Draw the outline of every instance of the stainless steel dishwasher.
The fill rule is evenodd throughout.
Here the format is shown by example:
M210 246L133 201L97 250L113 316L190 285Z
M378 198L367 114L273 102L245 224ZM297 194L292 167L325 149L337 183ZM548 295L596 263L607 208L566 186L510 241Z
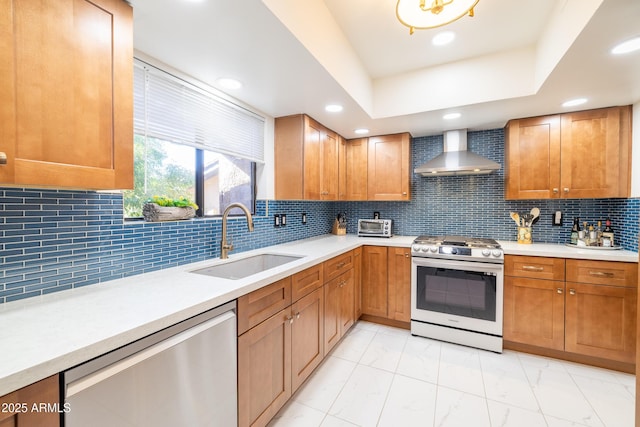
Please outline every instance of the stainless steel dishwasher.
M65 403L69 404L69 410L64 416L64 426L71 427L155 426L203 426L228 427L237 425L237 411L236 306L234 301L201 314L64 372L63 377Z

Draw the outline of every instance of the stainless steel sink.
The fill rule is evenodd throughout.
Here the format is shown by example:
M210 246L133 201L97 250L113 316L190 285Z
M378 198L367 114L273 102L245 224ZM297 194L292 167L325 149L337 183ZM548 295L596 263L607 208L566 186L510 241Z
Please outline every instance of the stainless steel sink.
M277 254L269 254L267 253L231 261L196 270L190 271L193 273L235 280L250 276L302 258L302 256L297 256Z

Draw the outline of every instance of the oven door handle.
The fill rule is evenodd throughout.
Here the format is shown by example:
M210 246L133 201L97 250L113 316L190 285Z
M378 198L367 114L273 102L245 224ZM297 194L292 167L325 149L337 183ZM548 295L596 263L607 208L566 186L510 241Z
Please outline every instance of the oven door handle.
M428 267L455 270L464 270L468 271L492 273L498 275L503 273L503 264L473 262L441 259L430 259L426 258L412 257L412 264L417 267Z

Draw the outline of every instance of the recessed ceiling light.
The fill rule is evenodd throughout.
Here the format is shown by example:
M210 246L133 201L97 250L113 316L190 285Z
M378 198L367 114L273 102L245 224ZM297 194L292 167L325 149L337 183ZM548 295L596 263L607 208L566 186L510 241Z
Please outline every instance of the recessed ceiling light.
M585 98L579 98L571 100L570 100L563 103L562 106L565 107L571 107L581 105L587 102L587 99Z
M435 35L432 40L432 44L436 46L440 46L448 44L452 42L455 38L455 33L451 31L444 31Z
M231 78L219 78L216 82L218 83L217 84L226 89L229 89L234 90L239 89L242 87L242 83L239 81L235 79Z
M617 45L612 49L611 53L616 55L629 53L640 49L640 37L636 37L626 41Z
M338 104L330 104L325 106L325 110L328 112L339 112L343 111L343 106Z
M451 120L456 119L461 117L461 113L450 113L443 115L443 119L446 120Z
M354 130L355 133L360 135L369 133L369 129L363 128L359 128Z

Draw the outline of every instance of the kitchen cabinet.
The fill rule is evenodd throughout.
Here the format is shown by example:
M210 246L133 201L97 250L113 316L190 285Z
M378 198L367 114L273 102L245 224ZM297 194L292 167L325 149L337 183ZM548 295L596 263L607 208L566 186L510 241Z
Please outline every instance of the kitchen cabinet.
M636 341L637 265L632 263L574 260L567 260L566 301L565 350L586 355L630 363L635 363Z
M362 265L362 314L381 319L403 322L395 325L409 324L410 320L410 305L411 265L410 248L363 246Z
M387 200L406 201L410 200L410 176L411 172L410 143L410 135L406 133L372 137L368 138L368 200Z
M238 298L238 416L240 426L265 426L289 398L320 363L324 356L324 291L323 287L324 265L318 264L293 275Z
M59 383L58 375L54 375L1 397L0 398L0 426L5 427L54 427L60 425L60 415L58 410L62 411L64 408L60 406ZM37 409L43 407L40 405L47 405L45 410L38 411ZM36 410L33 409L35 404Z
M505 158L506 162L505 183L505 199L599 198L629 197L630 187L631 133L631 106L624 106L508 121L506 128Z
M388 277L387 248L375 246L364 246L362 254L362 314L385 318L387 317L388 295Z
M0 185L95 189L130 189L133 185L133 66L132 7L124 0L84 0L30 1L0 0L0 97L2 104L0 111L0 151L6 155L6 164L0 166Z
M504 340L528 344L541 347L559 350L564 350L564 324L565 260L561 258L529 257L525 256L505 256L504 301L504 315L503 334Z
M527 350L541 349L543 354L588 363L628 370L635 362L637 283L637 263L632 263L519 256L505 256L504 325L505 348L523 349L516 344L525 344ZM545 349L557 351L548 354ZM615 365L616 361L627 365Z
M291 116L276 118L275 123L275 191L276 199L291 200L338 200L339 165L338 160L340 137L334 132L326 128L308 116L300 114Z
M352 201L357 200L368 200L367 184L368 176L368 137L348 140L342 139L340 144L339 163L339 199Z
M355 320L359 319L362 313L362 247L353 250L354 268L353 266L354 276L354 294L355 316Z
M324 354L328 354L355 322L355 305L354 307L355 290L353 269L349 269L324 285L325 306L324 319Z
M389 247L388 252L388 318L400 321L410 322L411 318L410 310L411 304L411 261L410 248Z

